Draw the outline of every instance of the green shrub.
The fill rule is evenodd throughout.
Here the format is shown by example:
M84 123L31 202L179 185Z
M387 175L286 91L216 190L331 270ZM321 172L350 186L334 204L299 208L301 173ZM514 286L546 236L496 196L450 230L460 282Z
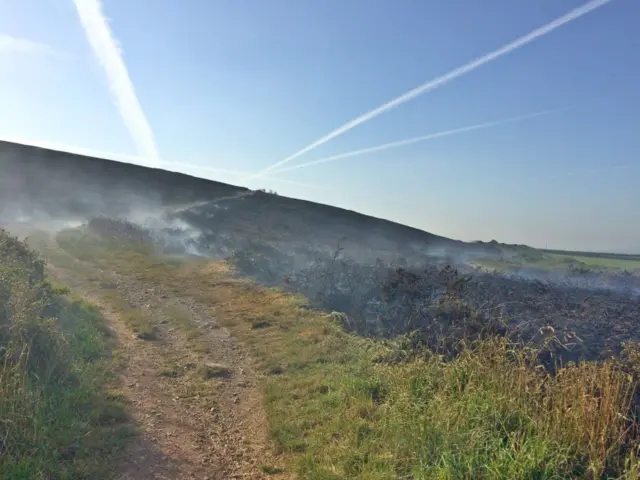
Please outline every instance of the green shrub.
M22 242L0 230L0 478L15 479L60 478L99 478L108 470L109 455L116 452L130 432L122 404L104 390L114 377L108 355L108 332L97 309L81 301L73 301L59 294L65 291L46 282L44 262Z

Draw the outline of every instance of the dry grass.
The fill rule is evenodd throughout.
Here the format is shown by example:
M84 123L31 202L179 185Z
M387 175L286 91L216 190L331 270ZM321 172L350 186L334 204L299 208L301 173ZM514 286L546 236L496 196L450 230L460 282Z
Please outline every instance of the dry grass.
M637 478L640 473L637 457L639 447L637 426L631 415L637 378L617 361L564 366L552 374L535 364L535 352L514 349L505 339L493 338L465 347L455 359L448 361L434 355L401 363L384 362L397 346L369 341L346 333L330 316L301 308L305 300L231 276L228 265L205 263L185 265L136 253L123 254L93 257L93 261L145 282L160 285L167 290L215 306L218 321L249 346L265 374L264 388L272 438L277 450L288 457L302 478L317 479L361 478L366 479L410 478L415 479L478 479Z
M68 478L105 478L110 474L114 454L121 451L132 431L119 395L112 389L115 382L115 369L110 355L111 337L98 310L84 301L68 296L68 290L48 282L44 275L44 263L23 244L0 230L0 478L13 479Z
M554 376L532 365L531 354L515 350L502 338L468 347L455 361L446 363L436 357L404 365L376 365L376 358L384 353L382 346L345 334L339 326L326 317L298 308L302 300L240 281L232 282L222 276L214 282L209 276L208 288L200 294L202 301L214 301L218 306L218 314L263 360L265 373L273 373L266 382L273 435L282 451L304 453L300 471L308 478L320 475L355 478L388 478L393 474L410 478L552 478L569 474L597 478L624 472L637 448L634 426L628 418L635 384L614 362L590 363L562 368ZM257 331L251 327L257 317L272 326ZM190 279L199 281L192 271Z
M200 330L197 325L195 325L188 314L177 308L167 308L166 313L168 317L168 321L171 326L178 329L183 332L193 352L200 354L207 354L209 351L209 347L207 342L203 340Z
M117 290L111 289L103 289L102 297L108 301L111 306L119 312L120 317L135 336L143 340L156 340L157 326L154 320L144 309L133 306L120 295Z

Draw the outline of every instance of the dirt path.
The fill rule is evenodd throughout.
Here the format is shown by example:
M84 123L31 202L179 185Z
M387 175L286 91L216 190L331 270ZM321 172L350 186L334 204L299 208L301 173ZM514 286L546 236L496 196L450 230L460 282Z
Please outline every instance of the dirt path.
M132 418L140 432L117 470L116 477L123 479L216 479L267 478L266 472L271 473L268 478L290 478L289 474L277 474L277 464L266 439L266 420L259 388L259 379L252 366L253 362L243 347L215 322L212 307L184 298L171 297L154 285L143 285L136 281L110 272L99 271L68 256L68 261L49 266L51 275L100 308L119 342L114 354L121 363L121 392L127 400ZM133 334L126 317L132 312L149 319L154 325L153 339L142 339Z

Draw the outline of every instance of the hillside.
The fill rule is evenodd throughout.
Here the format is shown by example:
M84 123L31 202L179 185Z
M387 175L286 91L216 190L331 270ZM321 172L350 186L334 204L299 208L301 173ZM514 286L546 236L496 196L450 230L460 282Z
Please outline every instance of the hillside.
M601 341L621 334L636 339L639 299L609 294L493 276L464 278L451 268L403 269L382 264L364 265L329 256L294 276L289 287L271 289L243 277L249 262L261 264L261 255L236 256L224 261L165 255L152 248L144 231L124 221L103 219L50 236L41 231L24 232L47 258L49 274L98 307L114 338L113 367L120 380L111 387L127 411L120 421L134 433L112 456L113 475L73 476L69 478L350 479L476 478L481 479L638 478L640 441L635 387L640 376L638 343L630 342L617 357L553 367L556 357L576 360L602 349ZM82 460L106 448L107 438L93 443L80 436L74 443ZM63 468L64 462L52 455L33 468L39 473ZM517 339L532 334L539 340L523 349ZM17 452L20 463L28 461L28 445ZM70 440L64 437L51 444L64 450ZM575 335L565 328L569 323L584 330ZM334 305L331 315L313 307ZM57 391L47 397L49 405L56 405Z
M0 318L0 410L0 442L1 478L66 478L351 479L476 478L480 479L637 478L640 470L640 401L636 387L640 378L640 280L632 260L577 257L495 242L463 243L353 212L164 171L5 143L0 156L0 222L27 241L21 242L0 230L0 299L6 299Z
M482 246L467 244L403 225L335 207L261 192L252 192L244 188L167 171L18 144L0 142L0 218L7 222L52 218L84 219L96 215L125 216L142 209L154 211L170 206L180 206L195 202L220 201L219 205L208 204L199 209L190 209L188 223L206 231L214 224L217 235L238 234L271 242L297 242L323 248L352 248L361 254L369 251L373 255L407 255L432 248L471 251L482 250Z

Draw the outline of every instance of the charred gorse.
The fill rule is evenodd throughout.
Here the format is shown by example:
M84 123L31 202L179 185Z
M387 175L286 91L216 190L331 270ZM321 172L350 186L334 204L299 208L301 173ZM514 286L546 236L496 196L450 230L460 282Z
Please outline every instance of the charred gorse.
M186 254L191 247L201 255L227 259L239 275L251 277L261 283L304 295L313 307L347 314L342 321L346 329L367 337L388 338L410 334L410 342L417 348L424 348L452 354L460 341L473 341L491 336L504 336L518 345L544 347L547 351L544 364L602 358L621 350L621 342L639 340L637 324L640 314L640 297L631 294L638 277L629 272L609 273L597 269L573 270L562 281L536 273L484 271L471 268L462 263L447 264L433 257L423 256L422 260L399 258L394 261L377 260L369 262L356 260L340 241L333 250L320 250L298 244L287 249L259 239L216 234L213 226L209 234L203 233L188 246L175 240L178 234L170 229L151 229L127 220L101 217L89 220L83 235L94 235L133 249L153 245L155 250ZM553 330L557 343L548 342L548 328ZM619 286L627 284L628 290L604 286L605 282Z

